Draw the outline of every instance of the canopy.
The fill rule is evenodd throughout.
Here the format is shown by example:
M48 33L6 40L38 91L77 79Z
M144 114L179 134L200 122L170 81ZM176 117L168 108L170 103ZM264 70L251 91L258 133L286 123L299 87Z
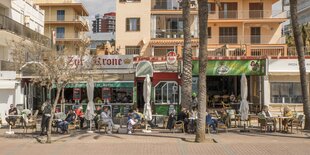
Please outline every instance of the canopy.
M241 101L240 108L241 120L247 120L248 118L249 108L249 104L247 100L248 92L247 80L245 74L242 74L241 81Z
M145 103L144 108L144 115L146 120L152 120L152 112L150 103L151 91L151 82L149 74L147 74L145 80L144 79L143 90L143 95Z
M87 107L85 117L87 120L91 120L93 119L95 114L94 113L95 108L94 105L93 99L94 95L94 83L92 78L88 81L87 86L87 96L89 101Z

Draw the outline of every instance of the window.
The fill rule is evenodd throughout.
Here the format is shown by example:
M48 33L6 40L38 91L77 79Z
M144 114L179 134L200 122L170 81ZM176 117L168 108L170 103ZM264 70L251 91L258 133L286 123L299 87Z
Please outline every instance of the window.
M57 10L57 21L64 21L65 19L65 10Z
M261 42L261 28L259 27L251 27L251 43L254 44L260 44Z
M296 82L271 82L270 85L270 92L271 102L274 103L302 103L302 98L301 87L300 83Z
M212 34L211 29L211 27L208 27L208 38L211 38Z
M126 31L140 31L140 18L127 18L126 21Z
M219 18L222 19L234 19L238 17L238 3L234 2L223 2L222 4L221 2L221 7L218 9L220 10L219 14Z
M172 46L157 46L159 47L154 47L154 56L166 56L167 53L171 51L176 51L173 49L176 49Z
M65 36L65 28L63 27L57 27L56 30L56 38L64 38Z
M155 103L178 103L179 101L179 90L177 82L173 81L168 81L166 82L159 82L155 87Z
M208 3L208 10L209 14L215 14L215 3Z
M237 27L220 27L220 38L219 43L223 44L236 43L237 43Z
M125 46L125 51L126 55L140 55L140 46Z

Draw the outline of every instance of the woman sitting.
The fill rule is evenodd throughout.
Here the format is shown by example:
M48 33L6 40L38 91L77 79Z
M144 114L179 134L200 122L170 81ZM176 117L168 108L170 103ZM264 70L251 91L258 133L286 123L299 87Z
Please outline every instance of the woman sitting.
M291 119L293 116L291 109L287 106L285 107L284 108L284 112L283 116L285 117L289 117L290 118L286 118L282 120L283 128L284 126L284 131L288 132L288 125L291 120Z

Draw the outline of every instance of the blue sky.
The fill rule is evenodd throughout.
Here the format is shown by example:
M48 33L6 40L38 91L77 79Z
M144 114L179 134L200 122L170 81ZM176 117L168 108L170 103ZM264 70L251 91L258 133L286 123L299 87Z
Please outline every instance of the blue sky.
M95 14L99 14L98 13L103 15L103 14L108 12L115 11L115 0L76 0L83 3L90 15L89 17L90 19L94 19Z

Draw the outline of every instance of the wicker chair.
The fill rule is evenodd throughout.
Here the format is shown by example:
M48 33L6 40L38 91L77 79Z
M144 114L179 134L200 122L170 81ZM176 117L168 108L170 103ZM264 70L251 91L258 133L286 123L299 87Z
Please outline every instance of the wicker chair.
M298 134L298 129L300 129L301 131L302 127L304 116L302 113L301 116L300 114L297 118L293 118L290 122L289 120L288 126L291 127L291 133L293 133L293 127L297 127L296 128Z
M275 125L276 126L274 121L270 120L267 119L263 114L259 114L258 117L258 121L260 125L260 129L262 133L264 127L266 133L268 127L272 127L270 128L274 127L274 131L276 131Z
M26 131L26 134L28 129L36 130L37 124L37 120L38 110L36 110L34 114L31 116L30 117L28 121L26 121L23 119L22 119L24 131L22 132L25 133Z
M181 129L183 133L185 133L184 122L182 121L176 121L174 125L174 129L173 132L174 133L176 129Z

